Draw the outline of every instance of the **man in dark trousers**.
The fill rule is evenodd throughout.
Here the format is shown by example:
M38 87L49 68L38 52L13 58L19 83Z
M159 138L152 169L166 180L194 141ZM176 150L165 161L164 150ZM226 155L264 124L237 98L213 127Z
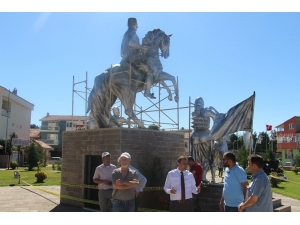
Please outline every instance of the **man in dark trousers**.
M129 167L131 161L131 157L129 153L125 152L121 154L119 162L120 163L120 167L116 169L112 172L112 183L114 189L112 195L113 212L135 212L135 189L139 187L138 175L136 171L129 168Z
M196 186L201 186L202 180L203 171L202 166L193 159L194 158L190 156L189 158L188 156L188 163L190 167L190 171L194 176L196 184ZM197 199L197 195L193 194L194 208L195 208L194 211L198 211L199 207Z
M188 163L188 159L184 156L180 156L177 161L177 169L171 170L167 175L164 187L165 192L170 195L170 203L169 212L194 212L194 207L192 197L192 193L197 194L200 192L201 186L196 187L195 179L192 173L187 170Z

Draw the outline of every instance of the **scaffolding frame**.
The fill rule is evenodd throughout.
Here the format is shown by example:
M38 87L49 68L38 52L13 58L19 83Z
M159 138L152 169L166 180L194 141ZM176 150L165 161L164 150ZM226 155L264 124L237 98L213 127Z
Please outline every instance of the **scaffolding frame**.
M166 130L170 129L171 130L180 130L179 117L179 110L189 108L189 138L190 136L190 114L191 116L190 109L192 104L189 97L189 106L179 107L179 100L177 103L177 107L161 109L161 103L167 99L169 95L165 96L166 97L161 97L161 90L164 89L159 82L151 88L158 88L158 102L154 102L149 98L145 98L152 104L145 109L143 109L141 105L134 103L134 112L137 116L140 115L140 120L143 122L155 124L159 127L164 124L165 125L171 125L176 128L163 128ZM87 111L86 113L88 102L88 93L90 93L92 89L88 87L88 74L86 71L86 79L82 81L75 83L75 79L73 75L72 96L72 129L73 131L74 97L74 93L75 93L84 100L85 104L85 116L87 116ZM121 107L120 113L122 117L123 113L123 109L124 107L118 97L116 101L112 106L110 112L114 106ZM172 110L177 110L177 115L176 119L172 118L163 111L169 111ZM85 91L79 90L75 90L75 85L82 84L80 83L85 83ZM133 81L140 82L131 78L131 64L129 70L121 72L129 72L129 85ZM175 93L174 85L172 84L166 87L170 88L172 98ZM121 127L128 126L128 128L137 128L136 124L122 124ZM158 121L153 118L150 113L158 112ZM163 115L169 119L169 122L161 121L161 115ZM112 73L112 66L111 64L110 73L110 77L112 77L119 73ZM143 119L143 115L149 116L150 120ZM176 81L179 88L178 77L177 75ZM81 96L80 92L81 93L85 93L85 97ZM109 115L109 122L110 124L111 113ZM189 139L189 152L190 150L190 137ZM111 85L111 78L110 78L109 85ZM86 124L85 122L85 129L87 129ZM110 99L111 97L111 90L110 92ZM150 109L154 107L157 109Z

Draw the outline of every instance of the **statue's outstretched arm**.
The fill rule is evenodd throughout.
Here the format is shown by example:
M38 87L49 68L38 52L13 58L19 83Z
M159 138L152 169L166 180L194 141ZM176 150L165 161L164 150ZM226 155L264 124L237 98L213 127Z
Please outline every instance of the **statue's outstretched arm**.
M214 107L211 106L208 108L214 111L215 111L216 114L220 114L219 113Z

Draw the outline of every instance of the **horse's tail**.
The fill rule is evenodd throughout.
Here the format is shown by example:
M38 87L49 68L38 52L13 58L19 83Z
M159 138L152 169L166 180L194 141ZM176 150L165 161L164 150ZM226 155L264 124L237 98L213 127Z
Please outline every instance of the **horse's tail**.
M91 111L92 116L96 122L99 128L108 128L109 126L110 110L112 106L115 102L117 98L113 92L111 92L111 90L109 86L109 81L110 77L106 70L105 72L101 74L96 77L94 82L94 86L89 96L88 101L88 105L87 112Z

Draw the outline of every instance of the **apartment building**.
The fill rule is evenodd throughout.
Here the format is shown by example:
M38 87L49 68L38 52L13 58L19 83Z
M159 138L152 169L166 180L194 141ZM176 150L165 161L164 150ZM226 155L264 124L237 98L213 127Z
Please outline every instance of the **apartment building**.
M6 138L6 134L8 136L14 132L18 137L29 141L30 131L31 112L34 108L34 105L22 98L17 94L17 89L14 89L12 92L1 86L0 87L0 100L2 104L1 110L0 123L0 138Z
M300 117L298 116L294 116L283 123L277 126L276 125L277 131L277 152L281 153L282 159L282 163L290 162L294 160L297 155L300 155Z
M40 119L41 123L40 130L40 141L44 142L45 144L50 145L53 149L53 151L51 151L51 157L62 157L62 136L64 131L68 131L86 129L87 121L91 118L88 116L74 116L54 115L50 115L49 113L44 117Z

